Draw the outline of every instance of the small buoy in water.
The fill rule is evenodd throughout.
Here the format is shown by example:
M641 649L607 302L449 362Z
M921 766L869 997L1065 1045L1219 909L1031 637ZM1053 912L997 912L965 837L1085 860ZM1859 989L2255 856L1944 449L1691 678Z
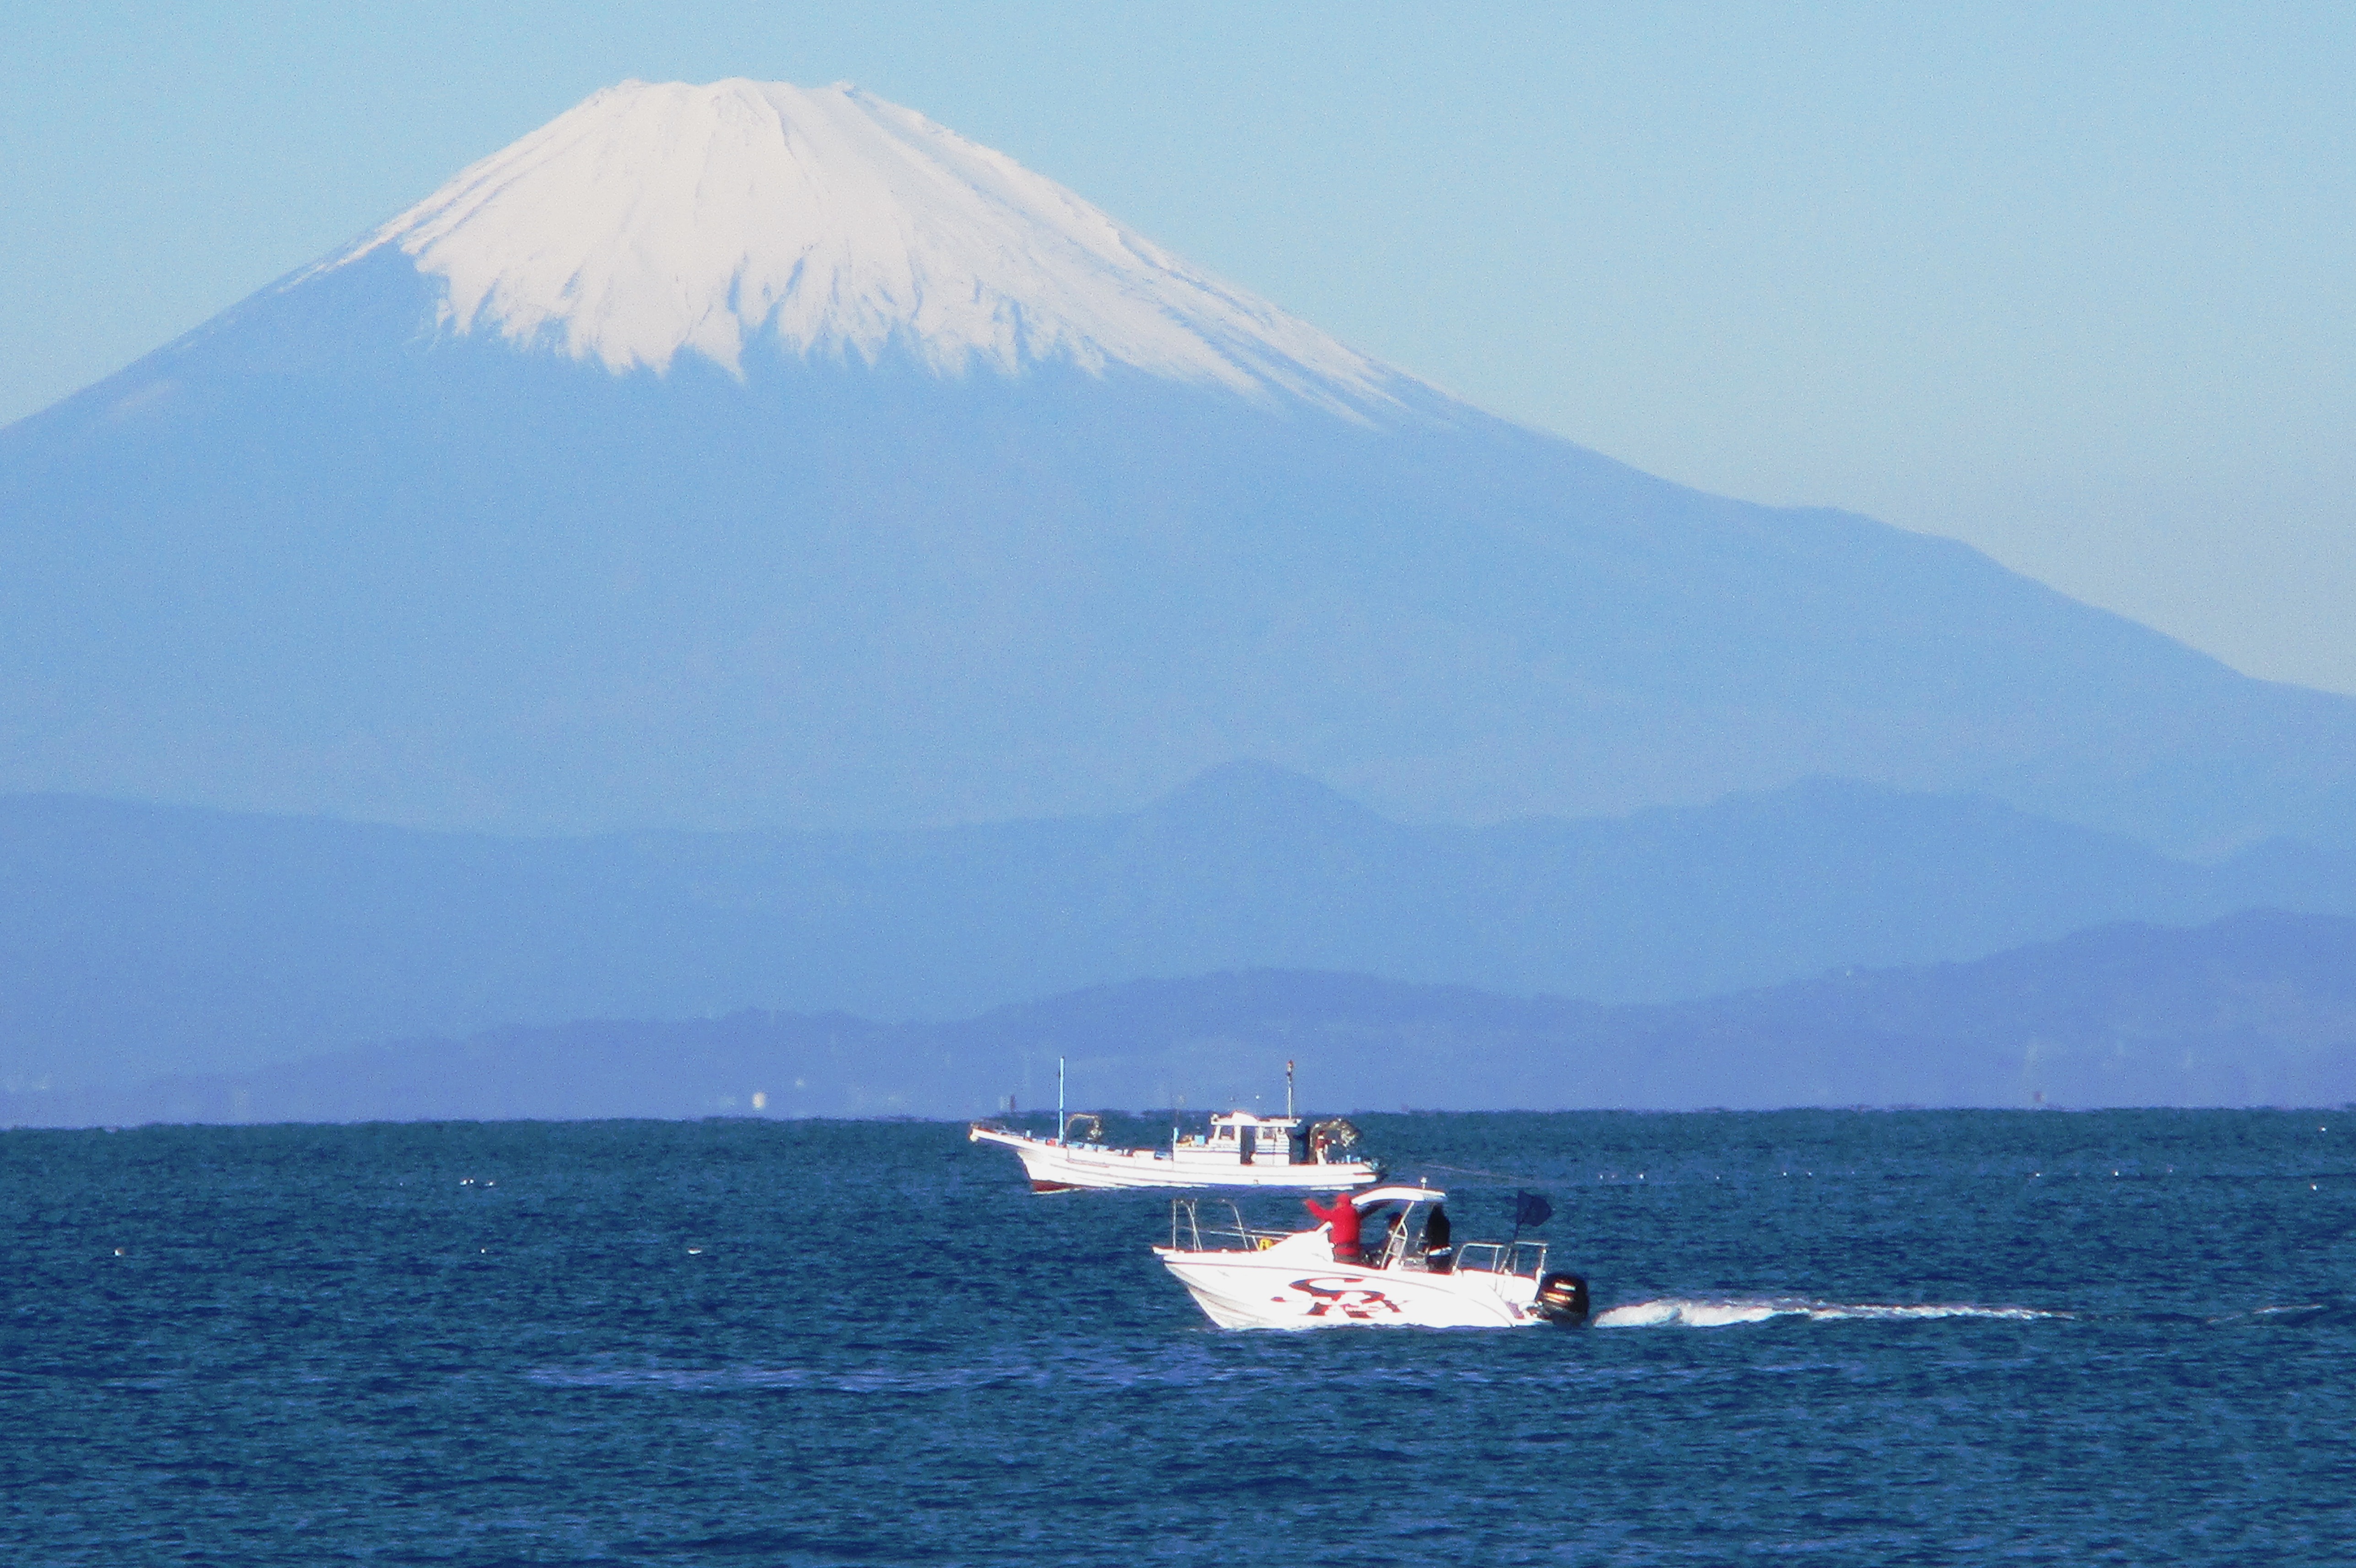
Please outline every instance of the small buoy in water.
M122 1257L126 1255L126 1249L120 1247L113 1248L113 1255L117 1257Z

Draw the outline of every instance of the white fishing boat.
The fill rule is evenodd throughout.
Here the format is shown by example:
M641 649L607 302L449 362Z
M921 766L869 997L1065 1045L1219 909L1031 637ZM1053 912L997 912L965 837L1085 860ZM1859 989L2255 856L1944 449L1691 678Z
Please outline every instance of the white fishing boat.
M1424 1186L1384 1185L1352 1194L1348 1200L1377 1238L1361 1256L1337 1256L1330 1224L1291 1232L1248 1229L1232 1202L1226 1203L1226 1217L1204 1215L1204 1199L1173 1201L1172 1244L1153 1252L1220 1328L1310 1328L1348 1327L1517 1328L1582 1323L1589 1311L1587 1283L1576 1274L1546 1271L1547 1243L1538 1240L1448 1243L1443 1222L1433 1222L1446 1193Z
M1360 1134L1340 1118L1311 1122L1293 1114L1292 1062L1287 1061L1286 1115L1265 1117L1242 1110L1211 1115L1205 1134L1187 1135L1174 1129L1168 1147L1117 1147L1105 1143L1100 1117L1088 1114L1066 1115L1061 1106L1063 1074L1059 1061L1057 1136L1044 1137L988 1123L970 1124L969 1141L1007 1147L1018 1156L1035 1192L1091 1189L1171 1189L1239 1188L1342 1192L1381 1179L1377 1163L1351 1156Z

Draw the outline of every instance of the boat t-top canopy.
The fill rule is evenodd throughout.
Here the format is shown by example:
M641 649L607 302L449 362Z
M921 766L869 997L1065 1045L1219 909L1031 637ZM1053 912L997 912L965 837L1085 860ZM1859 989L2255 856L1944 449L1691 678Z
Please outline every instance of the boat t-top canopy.
M1402 1184L1385 1184L1352 1194L1352 1204L1362 1211L1385 1202L1398 1201L1408 1203L1442 1201L1446 1196L1444 1191L1425 1187Z

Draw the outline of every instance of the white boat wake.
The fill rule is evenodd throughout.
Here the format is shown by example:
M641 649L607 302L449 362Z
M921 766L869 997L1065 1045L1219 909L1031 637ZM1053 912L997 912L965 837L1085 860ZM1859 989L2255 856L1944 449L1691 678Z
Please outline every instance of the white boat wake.
M1863 1320L1891 1321L1971 1318L2019 1321L2070 1318L2071 1313L2027 1308L1963 1305L1854 1305L1790 1299L1715 1300L1662 1298L1614 1307L1593 1316L1590 1326L1597 1328L1709 1328L1754 1324L1784 1317L1801 1317L1814 1321Z

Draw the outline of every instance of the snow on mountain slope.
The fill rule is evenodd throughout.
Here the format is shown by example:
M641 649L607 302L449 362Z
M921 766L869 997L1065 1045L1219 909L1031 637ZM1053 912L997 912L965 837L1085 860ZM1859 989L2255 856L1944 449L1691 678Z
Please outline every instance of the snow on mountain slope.
M1253 758L1320 778L1397 816L1460 821L1623 812L1829 775L1922 791L1991 793L2026 810L2208 853L2292 830L2341 841L2356 780L2356 700L2251 682L2188 648L2019 578L1963 547L1832 512L1768 508L1699 495L1458 403L1201 274L1012 161L851 89L623 84L486 161L380 230L48 411L0 431L0 786L530 833L679 827L893 827L1120 811L1217 764Z
M815 90L736 80L701 86L630 81L605 91L458 176L319 271L394 246L447 288L441 325L460 334L487 331L625 369L665 370L684 351L738 370L745 347L767 332L795 353L873 357L896 343L942 374L980 367L1004 373L1058 359L1095 372L1110 363L1258 396L1279 390L1348 413L1390 403L1389 388L1407 379L1260 300L1197 271L1053 182L909 111L843 84Z

